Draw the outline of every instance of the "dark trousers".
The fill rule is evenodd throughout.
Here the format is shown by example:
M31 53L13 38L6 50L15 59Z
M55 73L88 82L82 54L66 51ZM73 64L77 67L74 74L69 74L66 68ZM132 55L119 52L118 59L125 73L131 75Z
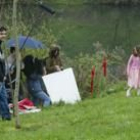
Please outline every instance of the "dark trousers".
M0 111L2 118L10 118L11 116L9 110L8 102L7 99L7 95L5 85L5 83L0 82Z

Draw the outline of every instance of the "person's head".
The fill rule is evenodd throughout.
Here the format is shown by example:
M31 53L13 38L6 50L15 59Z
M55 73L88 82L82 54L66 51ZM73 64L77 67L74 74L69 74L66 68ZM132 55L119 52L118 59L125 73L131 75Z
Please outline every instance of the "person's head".
M7 30L4 26L1 26L0 29L0 40L2 41L6 38L6 34Z
M51 45L51 48L49 53L50 57L55 57L59 56L60 46L59 46L55 44Z
M15 53L15 47L13 46L11 47L10 48L10 52L11 54Z
M135 46L133 49L133 55L136 56L140 55L140 47L139 46Z
M33 73L35 68L34 65L34 60L35 60L33 56L32 55L28 55L24 57L23 60L24 67L23 71L26 77L28 77Z

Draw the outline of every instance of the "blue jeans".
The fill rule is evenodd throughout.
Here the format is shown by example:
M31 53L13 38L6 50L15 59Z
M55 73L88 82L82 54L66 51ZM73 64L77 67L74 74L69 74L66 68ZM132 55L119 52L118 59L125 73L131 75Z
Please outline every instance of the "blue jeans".
M43 91L39 91L37 92L32 94L33 99L33 103L36 105L40 104L39 103L39 101L43 102L43 107L47 107L48 106L51 104L51 100L49 96Z
M5 83L1 82L0 83L0 111L2 118L10 118L11 116L9 110L8 102L7 97L6 88L5 87Z

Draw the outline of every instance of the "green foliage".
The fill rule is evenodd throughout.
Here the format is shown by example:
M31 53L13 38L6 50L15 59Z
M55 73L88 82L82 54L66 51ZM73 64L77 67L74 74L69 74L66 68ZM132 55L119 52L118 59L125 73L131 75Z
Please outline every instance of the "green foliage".
M97 1L93 0L70 0L72 1L66 0L49 0L49 2L54 3L59 3L63 4L61 3L66 4L81 4L85 3L100 4L116 4L114 5L119 4L139 4L140 2L140 0L95 0Z
M131 4L129 3L134 4L132 3L137 4L139 4L140 2L140 0L95 0L97 1L93 0L70 0L72 1L66 0L43 0L43 2L52 3L68 4L81 4L86 3L99 4L103 4L101 3L106 4L116 4L120 3L123 4L121 3L126 4ZM30 3L34 3L34 0L29 0L31 1L25 0L19 0L19 2ZM11 0L7 0L5 1L11 3ZM4 2L3 0L2 2Z
M122 50L115 49L111 52L112 53L103 51L103 47L101 45L99 46L97 45L95 51L96 49L96 53L92 55L88 54L82 54L82 53L71 59L65 56L63 56L65 67L72 67L74 71L76 79L80 92L82 98L84 99L88 97L91 97L91 90L90 92L91 86L91 70L95 67L94 85L94 89L93 94L92 96L97 97L104 96L106 91L107 91L108 87L111 83L118 82L118 80L124 76L124 75L123 71L125 71L123 59L123 55L121 55L125 52ZM104 77L102 63L105 56L107 60L107 77ZM117 71L119 72L114 74L113 73ZM118 70L121 68L122 70Z
M116 93L114 94L121 92L121 91L125 91L127 88L127 82L125 81L118 80L117 82L116 80L114 84L114 82L110 82L107 88L106 93L109 94L113 94Z
M79 54L78 56L73 59L69 59L69 61L67 58L67 65L72 67L74 70L75 75L78 86L80 90L81 96L84 98L90 95L85 95L90 92L90 75L92 67L93 67L94 57L89 55L90 54Z
M91 96L89 93L90 93L91 81L91 71L94 65L96 68L96 75L94 80L95 92L99 89L98 88L102 91L101 86L97 85L102 81L103 76L102 69L102 59L103 59L102 55L97 54L95 55L83 54L79 54L79 55L72 59L68 59L67 57L67 61L66 64L67 66L71 66L74 70L75 75L78 86L79 87L82 98L85 98Z

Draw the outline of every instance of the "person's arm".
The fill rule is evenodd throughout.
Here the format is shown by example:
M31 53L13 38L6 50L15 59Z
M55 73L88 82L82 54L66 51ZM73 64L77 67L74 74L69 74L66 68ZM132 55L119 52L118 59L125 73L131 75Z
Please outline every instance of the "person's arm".
M4 58L2 58L3 56L3 54L1 54L0 61L0 80L1 82L5 80L6 80L6 67Z
M58 58L59 62L59 66L62 71L63 69L63 65L60 57Z
M41 76L39 78L42 89L49 97L49 93L48 95L47 89Z
M128 61L127 66L127 76L129 76L131 67L133 62L133 55L131 55Z
M0 59L0 82L4 81L2 80L7 80L5 79L6 77L5 69L5 65L3 61L3 60Z
M63 68L62 62L59 56L56 60L56 64L55 67L56 71L60 71L64 69Z
M54 64L54 60L50 58L47 58L46 61L46 69L47 73L49 73L57 71L56 66Z

